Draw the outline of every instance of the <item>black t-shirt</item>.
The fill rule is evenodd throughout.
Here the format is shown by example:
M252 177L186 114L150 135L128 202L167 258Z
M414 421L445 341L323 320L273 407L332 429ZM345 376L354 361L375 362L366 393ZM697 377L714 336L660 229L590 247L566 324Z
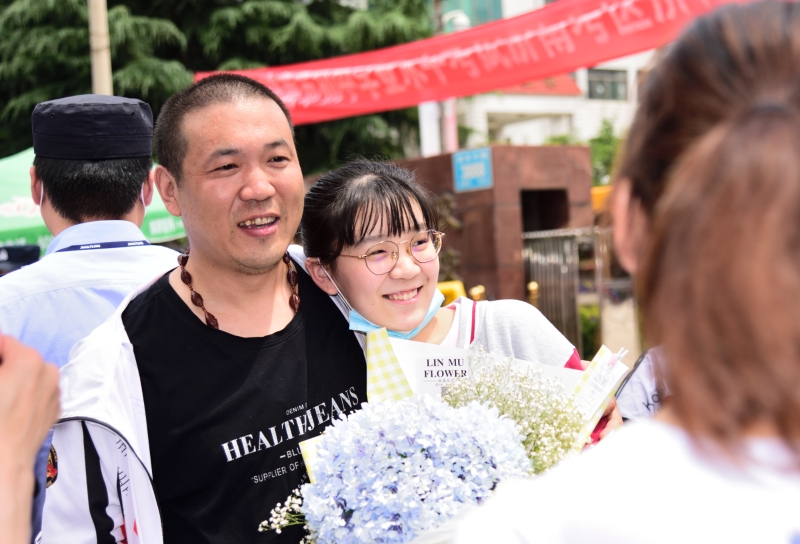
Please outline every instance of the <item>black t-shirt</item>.
M366 366L363 351L337 307L298 266L301 304L299 311L285 329L263 338L242 338L208 327L194 315L170 285L167 274L131 302L121 317L133 347L142 383L155 488L163 523L165 543L299 542L303 534L299 526L278 535L273 531L258 533L258 525L279 502L283 503L294 488L308 481L298 443L319 434L340 412L350 413L366 401Z

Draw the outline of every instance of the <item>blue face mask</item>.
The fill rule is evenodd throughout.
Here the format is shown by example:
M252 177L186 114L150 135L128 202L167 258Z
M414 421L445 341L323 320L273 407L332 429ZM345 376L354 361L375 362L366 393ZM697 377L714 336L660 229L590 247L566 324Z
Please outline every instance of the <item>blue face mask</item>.
M405 332L391 330L387 328L387 332L390 337L409 340L415 337L434 317L441 306L445 299L444 295L437 289L433 297L426 315L420 324L413 330ZM327 272L323 266L322 269L325 274L337 289L339 297L349 309L349 326L350 330L366 333L383 328L366 319L351 306L344 296L336 283Z
M388 334L390 337L409 340L415 337L434 317L441 306L445 299L444 295L437 289L433 297L427 313L424 319L417 327L410 331L404 332L387 329ZM349 312L350 330L352 330L366 333L378 329L383 328L369 321L358 313L356 310L351 307Z

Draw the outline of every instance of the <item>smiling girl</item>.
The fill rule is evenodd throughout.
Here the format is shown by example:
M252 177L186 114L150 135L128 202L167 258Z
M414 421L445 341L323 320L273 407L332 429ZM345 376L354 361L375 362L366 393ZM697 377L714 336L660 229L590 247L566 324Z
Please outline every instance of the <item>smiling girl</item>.
M308 270L315 283L331 296L338 295L349 309L350 329L364 333L384 326L392 337L463 348L475 342L489 352L547 364L581 369L580 359L574 347L535 307L520 301L508 300L476 303L463 297L446 307L441 307L444 298L437 288L440 263L438 257L444 235L438 231L438 217L433 195L417 183L412 172L390 164L361 160L346 165L325 175L311 187L306 196L301 231Z

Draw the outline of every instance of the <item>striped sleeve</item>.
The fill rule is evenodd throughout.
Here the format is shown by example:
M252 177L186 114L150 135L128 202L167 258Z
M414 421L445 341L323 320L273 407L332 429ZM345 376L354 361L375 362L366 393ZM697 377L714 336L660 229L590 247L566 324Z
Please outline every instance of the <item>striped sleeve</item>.
M114 528L114 522L108 512L110 503L108 490L101 466L100 458L85 422L81 422L84 444L84 453L86 480L86 488L90 515L95 532L97 544L114 544L118 541L111 535Z
M40 542L44 544L113 544L125 541L122 529L123 519L117 487L118 483L117 454L113 444L102 435L103 431L92 429L90 424L80 421L58 424L54 435L52 455L53 461L48 468L48 480Z

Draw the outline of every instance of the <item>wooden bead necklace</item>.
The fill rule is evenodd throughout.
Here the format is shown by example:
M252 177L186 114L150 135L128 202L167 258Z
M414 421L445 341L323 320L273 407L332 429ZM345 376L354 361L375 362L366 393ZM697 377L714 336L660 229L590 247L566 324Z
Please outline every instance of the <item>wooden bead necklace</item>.
M206 325L214 329L219 329L218 321L214 315L206 310L202 296L193 289L191 275L185 268L189 258L189 248L185 253L178 256L178 260L181 270L180 277L182 281L190 289L192 303L203 311L205 317ZM287 251L285 252L281 260L288 266L287 279L292 291L289 301L289 305L296 314L300 306L300 298L297 292L298 279L298 275Z

